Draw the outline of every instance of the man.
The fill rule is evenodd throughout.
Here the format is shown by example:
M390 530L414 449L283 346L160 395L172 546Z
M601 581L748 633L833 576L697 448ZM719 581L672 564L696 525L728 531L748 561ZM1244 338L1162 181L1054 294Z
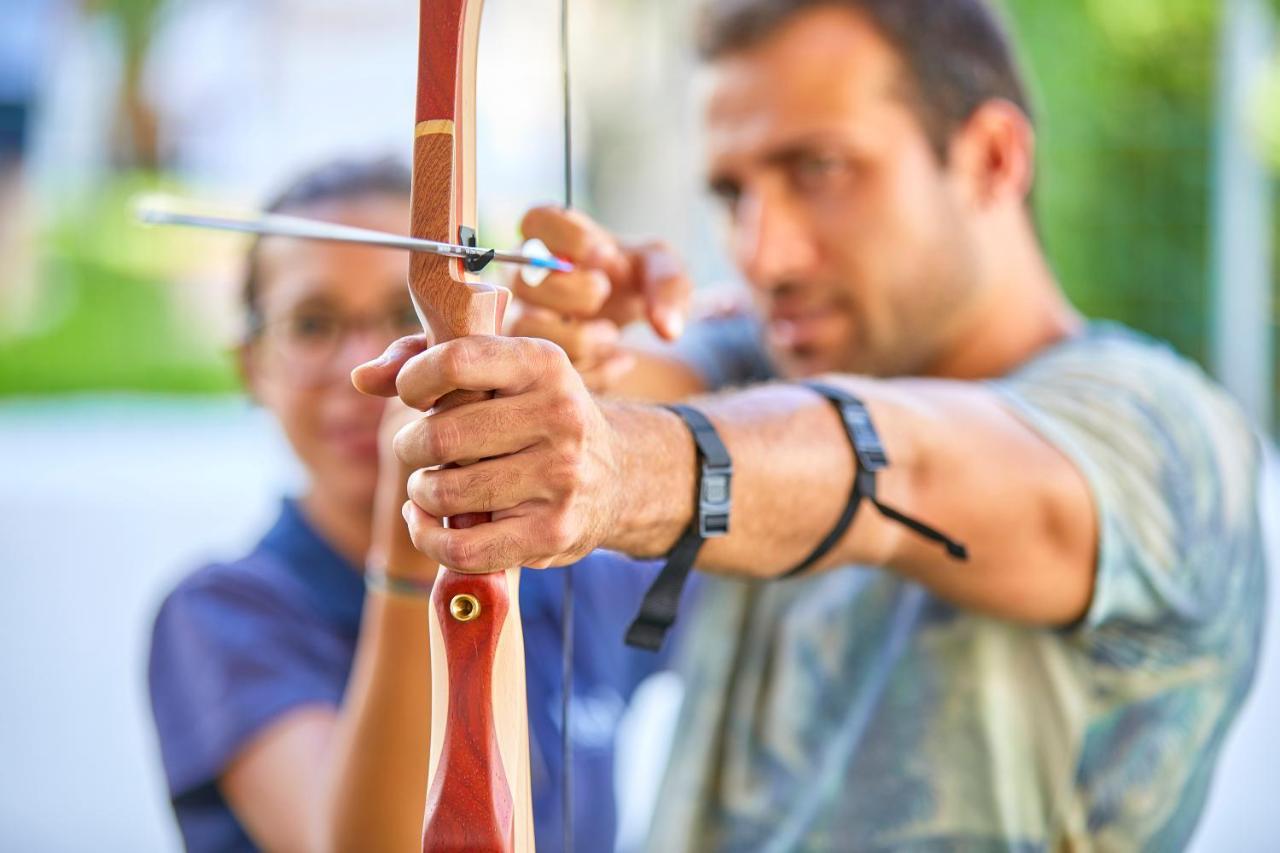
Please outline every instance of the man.
M669 359L639 359L621 383L701 392L754 379L763 369L786 381L697 399L733 458L731 531L704 544L697 565L713 575L690 619L692 654L686 705L650 841L654 850L1177 849L1188 842L1203 803L1218 748L1251 682L1262 619L1264 568L1257 510L1258 444L1238 411L1193 365L1126 329L1086 324L1065 300L1044 258L1029 210L1035 135L1003 34L980 0L719 0L710 6L703 43L712 83L706 111L710 185L730 214L734 255L756 299L764 347L695 328L692 369ZM425 410L454 388L497 389L495 400L425 417L398 435L398 455L416 471L405 512L418 549L467 572L565 563L600 546L646 557L665 554L697 516L697 455L686 423L664 408L593 399L562 349L534 339L467 338L420 353L403 343L355 374L358 385ZM668 337L679 332L680 279L659 250L626 250L584 219L542 209L525 224L586 271L517 294L593 327L642 312ZM864 501L852 527L805 577L776 582L830 534L848 503L856 465L837 409L796 380L815 376L864 400L891 463L875 480L880 501L966 544L967 563ZM568 347L596 380L624 369L581 336ZM439 517L491 510L493 523L462 531L442 528ZM428 467L475 458L478 465L436 471Z

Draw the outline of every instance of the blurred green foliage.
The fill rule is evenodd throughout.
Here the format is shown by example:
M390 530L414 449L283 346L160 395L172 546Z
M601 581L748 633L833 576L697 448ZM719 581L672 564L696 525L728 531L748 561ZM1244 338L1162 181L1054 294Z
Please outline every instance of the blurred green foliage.
M35 394L98 390L137 390L204 393L232 391L237 385L231 359L205 326L208 318L175 308L180 301L175 296L191 258L208 252L195 235L165 233L163 238L131 221L132 199L139 192L163 189L163 182L151 176L122 175L90 199L61 204L63 214L42 237L43 257L39 260L40 304L35 328L19 336L0 338L0 394Z
M1179 350L1203 362L1209 350L1211 169L1220 5L1218 0L1003 0L1032 81L1040 130L1040 161L1036 203L1041 228L1053 264L1073 299L1091 316L1117 319L1172 342ZM119 177L88 206L73 206L53 227L44 268L57 319L27 338L0 342L0 393L102 388L221 391L235 387L227 358L184 325L195 320L172 309L175 255L193 250L181 239L158 240L124 223L125 199L151 178ZM123 51L141 55L164 0L89 0L86 5L115 19ZM1258 94L1254 124L1260 145L1280 168L1280 58Z
M1033 82L1040 115L1040 146L1037 212L1049 255L1072 299L1090 316L1116 319L1171 342L1181 351L1205 364L1210 351L1212 170L1221 5L1217 0L1084 0L1074 3L1046 3L1041 0L1005 0L1004 5ZM1272 73L1255 94L1253 124L1259 149L1280 168L1280 55ZM1280 307L1280 278L1272 284ZM1280 11L1280 0L1269 1Z
M1218 4L1213 0L1087 0L1077 3L1045 3L1038 0L1010 0L1005 4L1033 82L1039 111L1040 147L1037 210L1050 257L1071 297L1090 315L1118 319L1172 342L1183 352L1203 361L1208 345L1210 190Z

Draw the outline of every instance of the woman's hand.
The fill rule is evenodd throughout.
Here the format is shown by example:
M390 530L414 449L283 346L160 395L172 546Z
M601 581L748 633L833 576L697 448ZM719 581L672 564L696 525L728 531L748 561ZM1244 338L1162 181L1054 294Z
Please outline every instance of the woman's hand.
M388 401L379 431L379 474L376 488L371 545L365 568L392 576L433 581L439 565L415 548L411 539L404 514L408 500L407 483L413 471L398 459L392 447L396 434L424 414L403 404L398 398L392 397ZM430 342L426 335L404 338L392 346L406 357L426 349ZM380 378L378 362L357 369L360 378L352 377L359 389L361 380L375 383Z

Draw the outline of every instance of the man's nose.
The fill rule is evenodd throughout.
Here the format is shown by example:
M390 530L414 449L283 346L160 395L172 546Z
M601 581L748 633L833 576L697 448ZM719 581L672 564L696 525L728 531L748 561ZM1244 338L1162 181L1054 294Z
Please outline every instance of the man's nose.
M734 246L736 261L743 275L756 287L769 288L779 283L809 276L818 257L811 226L804 215L788 200L761 193L744 197L740 203L735 230Z

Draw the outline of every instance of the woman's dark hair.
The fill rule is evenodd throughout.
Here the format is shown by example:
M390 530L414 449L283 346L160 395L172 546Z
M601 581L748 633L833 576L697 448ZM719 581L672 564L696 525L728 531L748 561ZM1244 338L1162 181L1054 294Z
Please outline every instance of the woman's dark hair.
M382 157L374 159L344 159L331 161L300 174L274 197L265 207L265 212L276 213L295 211L321 204L385 195L409 197L411 189L411 170L400 160L393 157ZM256 238L249 249L242 291L242 302L247 316L249 336L254 336L260 331L262 320L260 302L261 288L259 256L262 238Z
M905 68L908 100L939 160L944 163L951 137L984 101L997 98L1013 102L1031 119L1031 106L1007 36L996 14L986 0L709 0L703 10L698 47L703 60L712 61L731 53L753 47L783 28L798 14L818 8L845 9L869 22L897 52Z

